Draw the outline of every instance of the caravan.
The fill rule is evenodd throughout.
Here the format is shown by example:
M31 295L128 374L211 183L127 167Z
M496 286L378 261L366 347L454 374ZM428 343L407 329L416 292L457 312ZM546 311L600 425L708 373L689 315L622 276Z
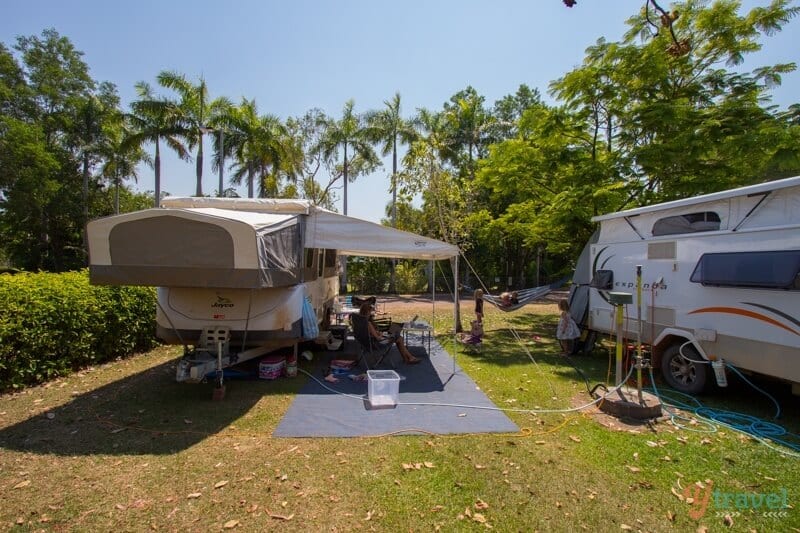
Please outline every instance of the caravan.
M93 284L157 286L157 336L166 343L185 345L185 355L177 367L177 381L201 381L214 372L234 364L316 337L320 326L326 326L338 295L337 255L432 259L445 259L458 255L458 248L445 243L321 209L304 200L204 198L168 198L163 199L162 207L93 220L87 227L90 256L89 278Z
M712 374L710 361L722 361L740 370L770 376L791 383L794 394L800 393L800 176L776 181L594 217L599 227L579 259L570 296L573 316L584 329L584 347L591 347L597 335L615 332L614 307L608 297L613 291L633 294L633 304L627 306L623 329L630 340L640 334L642 342L652 346L652 363L671 387L692 395L703 391ZM637 302L636 266L642 266L641 302Z

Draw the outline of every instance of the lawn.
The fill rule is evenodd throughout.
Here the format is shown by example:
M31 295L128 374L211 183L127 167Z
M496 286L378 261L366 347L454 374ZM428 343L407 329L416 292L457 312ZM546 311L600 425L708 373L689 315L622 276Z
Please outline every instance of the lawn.
M610 418L594 408L566 411L591 401L586 386L607 380L609 343L589 357L562 358L552 337L558 314L554 304L533 304L511 313L487 309L485 342L481 353L458 353L458 363L522 430L518 434L412 435L341 439L278 439L270 436L306 378L230 382L224 401L211 401L211 384L178 384L173 381L180 348L168 347L87 370L25 391L0 397L0 530L143 531L287 530L291 531L461 531L491 529L499 531L728 531L799 531L800 515L796 507L800 477L799 459L729 428L715 428L694 418L640 425ZM703 404L772 420L775 407L769 399L735 378L729 390L702 397ZM782 404L783 416L776 421L792 433L800 433L799 401L778 384L758 382ZM452 321L452 306L436 304L437 339L453 354L456 349L447 330ZM430 304L410 302L392 312L394 318L431 317Z

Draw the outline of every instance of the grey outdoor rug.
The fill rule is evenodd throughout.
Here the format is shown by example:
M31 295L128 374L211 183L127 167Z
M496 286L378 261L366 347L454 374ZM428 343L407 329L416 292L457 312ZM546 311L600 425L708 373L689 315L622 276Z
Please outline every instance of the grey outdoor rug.
M332 383L323 380L323 365L318 365L314 375L302 388L273 433L274 437L347 437L429 433L436 434L495 433L519 432L518 426L493 404L477 386L454 362L452 358L434 339L431 344L431 353L427 354L426 347L420 346L419 338L409 335L409 349L416 356L422 358L422 363L415 365L398 364L396 371L406 379L400 381L397 405L393 408L369 409L367 400L368 382L354 382L346 376L338 377L338 382ZM391 355L399 361L399 355L393 347Z

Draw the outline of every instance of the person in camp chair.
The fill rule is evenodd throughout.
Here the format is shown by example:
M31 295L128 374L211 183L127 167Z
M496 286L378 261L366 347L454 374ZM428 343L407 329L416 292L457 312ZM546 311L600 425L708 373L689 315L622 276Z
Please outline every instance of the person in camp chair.
M364 302L359 309L359 314L368 319L368 328L371 342L376 346L381 344L392 343L396 345L403 359L406 364L418 364L421 360L411 354L405 345L400 331L392 333L387 332L381 333L374 325L371 320L373 309L371 302Z

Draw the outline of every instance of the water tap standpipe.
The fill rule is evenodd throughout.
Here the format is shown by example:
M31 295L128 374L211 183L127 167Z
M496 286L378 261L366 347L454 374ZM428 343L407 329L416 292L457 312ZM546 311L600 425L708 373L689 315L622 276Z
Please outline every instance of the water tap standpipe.
M616 340L616 368L615 385L620 386L624 375L622 370L623 354L623 331L624 305L628 304L632 304L633 299L631 293L619 292L608 292L608 300L611 305L615 307L615 319L617 335Z

